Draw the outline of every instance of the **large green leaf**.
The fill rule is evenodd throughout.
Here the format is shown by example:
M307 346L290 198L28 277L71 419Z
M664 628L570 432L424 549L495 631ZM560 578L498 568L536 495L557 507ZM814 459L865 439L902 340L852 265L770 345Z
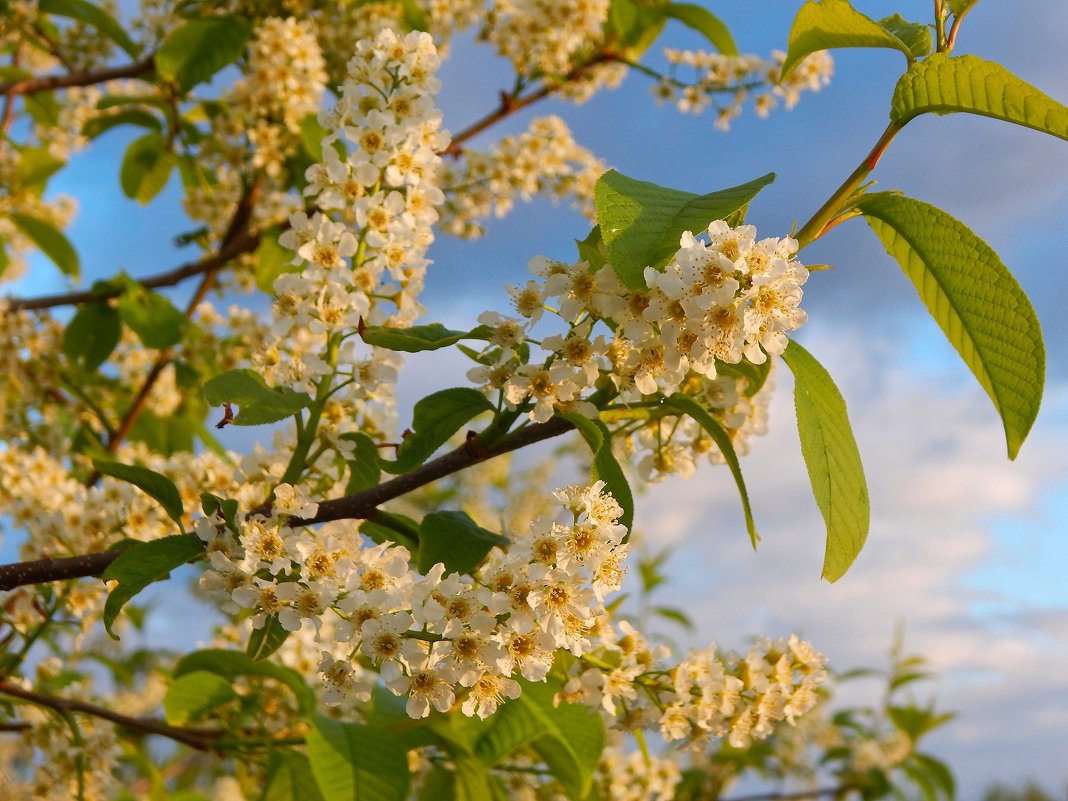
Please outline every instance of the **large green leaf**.
M200 556L204 550L204 544L196 537L182 534L136 544L125 550L108 566L102 576L105 581L115 580L119 583L110 592L105 603L103 618L105 629L113 638L112 625L123 606L149 584L168 578L172 570Z
M422 463L462 427L480 413L493 410L493 406L482 392L471 388L450 388L433 393L417 402L413 411L412 433L405 438L398 450L396 461L383 461L382 468L394 473L406 472Z
M420 572L425 573L438 562L443 563L448 573L471 574L483 560L492 547L497 546L506 548L510 543L507 538L481 527L466 513L458 511L438 511L426 515L419 526L417 565Z
M1028 297L994 251L959 221L934 206L893 193L870 194L857 205L888 252L897 260L939 326L992 400L1004 424L1009 457L1014 459L1032 426L1040 406L1045 376L1045 351L1039 322Z
M827 536L822 576L832 582L841 577L853 563L866 541L870 520L869 497L859 453L850 425L844 400L827 371L801 346L792 340L782 357L793 372L795 382L794 399L802 451L816 503L825 521Z
M162 474L141 466L124 464L114 461L94 459L93 463L96 470L100 473L134 485L143 491L159 503L179 528L183 528L182 517L184 513L184 506L179 491L173 481Z
M63 339L63 353L73 361L78 362L89 372L95 371L110 355L118 344L121 336L121 320L118 312L106 302L89 303L79 309L65 329Z
M175 678L198 671L207 671L228 679L232 681L240 676L253 676L273 679L283 683L293 691L302 713L308 715L313 714L316 704L315 694L296 670L266 661L255 661L242 652L213 649L208 649L191 653L182 658L174 669L173 674Z
M809 0L798 12L792 25L788 40L788 52L780 74L784 78L796 64L811 53L825 49L863 47L897 49L911 60L912 54L908 45L880 24L854 9L847 0Z
M966 112L991 117L1038 130L1068 140L1068 108L1019 78L1000 65L972 55L949 57L943 54L935 54L909 69L899 80L894 92L890 115L892 122L902 125L922 113Z
M401 741L389 732L380 728L316 717L312 729L307 736L307 751L313 773L325 801L404 801L408 797L410 778L406 749Z
M568 703L555 704L556 695L561 686L557 681L549 681L536 683L521 681L523 692L516 702L526 705L528 709L544 726L546 732L531 743L552 773L561 783L572 801L582 801L588 797L593 783L594 774L600 762L606 740L605 727L598 714L585 705Z
M283 388L269 388L262 377L250 368L229 371L214 377L206 382L203 388L204 399L213 407L228 403L237 403L240 412L231 422L236 425L260 425L279 421L297 413L311 403L311 397L306 393Z
M77 253L65 235L52 224L26 214L12 213L8 217L64 274L77 279L80 272L80 261Z
M147 348L162 349L173 346L180 342L188 324L187 318L162 294L146 289L135 281L129 281L118 301L118 311L123 321L138 337Z
M163 705L167 721L172 724L181 726L198 719L211 710L237 697L231 681L214 673L203 671L194 671L177 678L168 689L163 701Z
M914 58L921 58L927 56L933 48L933 39L930 27L926 24L909 22L899 14L895 14L879 21L879 25L891 33L908 47L909 51Z
M221 69L241 56L252 30L251 20L234 16L212 16L190 20L170 34L155 55L156 69L162 77L175 81L181 90L187 91L198 83L209 80Z
M725 55L738 55L738 50L728 28L722 21L703 6L687 3L669 2L664 7L664 11L668 17L675 19L701 34L721 53Z
M166 186L177 160L177 156L167 139L159 132L152 132L130 143L124 155L120 170L120 185L126 195L142 204L147 204Z
M486 765L495 765L518 749L544 734L548 728L548 722L543 715L538 714L530 704L516 700L507 702L500 706L494 714L487 719L488 727L478 738L474 745L474 752Z
M101 8L83 0L38 0L38 11L79 20L88 24L111 39L131 57L137 57L139 49L116 19Z
M719 449L735 481L742 505L746 528L755 549L760 538L756 528L747 490L741 470L740 464L728 432L702 405L688 395L677 393L667 399L666 406L692 418L712 439Z
M699 232L714 220L724 219L748 204L762 188L774 180L774 174L768 174L745 184L702 195L668 188L627 177L613 169L601 176L595 187L595 204L599 226L612 266L623 283L632 288L645 287L644 267L662 265L678 250L680 236L684 231Z

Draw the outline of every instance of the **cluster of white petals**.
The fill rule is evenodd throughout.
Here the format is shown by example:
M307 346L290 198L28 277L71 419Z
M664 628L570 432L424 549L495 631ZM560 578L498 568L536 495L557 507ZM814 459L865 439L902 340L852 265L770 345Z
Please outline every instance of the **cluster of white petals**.
M741 114L745 102L752 96L757 116L764 118L781 103L790 110L799 102L802 91L818 91L829 83L834 71L833 59L827 51L818 51L807 56L791 68L789 73L782 79L781 70L786 54L781 51L773 51L771 60L754 55L725 55L717 52L665 49L665 56L671 68L669 76L664 76L652 89L659 102L672 101L680 112L698 114L710 106L715 107L715 128L727 131L731 122ZM679 67L691 68L695 74L693 81L683 81L678 78ZM716 99L724 93L730 96L729 102L723 103Z
M604 596L618 589L625 573L626 529L618 523L621 509L600 482L588 487L568 487L555 493L556 504L571 518L565 523L544 517L516 537L506 551L494 551L475 576L448 573L440 562L421 575L413 566L409 550L388 542L372 545L341 534L287 526L288 517L314 515L315 505L286 483L277 487L271 516L244 515L233 532L220 518L200 517L195 530L207 546L211 566L200 585L230 613L247 612L254 627L261 628L273 618L288 632L308 631L324 647L318 668L325 703L335 705L368 700L372 683L360 662L367 659L391 691L407 698L407 711L414 719L427 716L431 708L446 711L462 696L462 710L469 716L488 717L505 698L516 698L521 690L515 676L538 682L546 677L558 648L578 656L590 652L595 621L604 614Z
M439 228L449 234L469 238L482 235L484 231L480 221L490 216L503 217L511 211L517 196L527 201L536 196L548 197L555 202L567 200L587 217L593 219L593 191L596 181L606 169L604 164L586 149L576 143L565 122L558 116L535 118L526 131L516 136L504 136L486 154L465 148L463 161L443 163L440 181L447 195Z

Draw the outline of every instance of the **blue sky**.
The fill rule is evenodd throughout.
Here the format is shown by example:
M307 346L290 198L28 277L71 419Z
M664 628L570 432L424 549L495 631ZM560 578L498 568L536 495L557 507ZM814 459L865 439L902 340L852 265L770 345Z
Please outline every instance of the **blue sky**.
M802 253L802 261L836 265L807 284L804 305L812 318L800 338L832 372L847 400L867 471L873 503L873 525L867 548L852 571L833 586L819 580L823 530L807 486L792 417L788 375L780 371L771 429L744 464L764 542L755 556L746 542L729 479L724 472L705 468L691 482L660 484L639 502L637 525L649 541L676 548L666 600L686 606L699 623L701 640L740 648L749 634L803 632L840 667L883 665L895 624L905 624L908 646L930 657L941 678L929 688L943 707L961 712L929 750L949 756L968 800L990 782L1035 778L1058 791L1068 778L1062 747L1068 740L1068 591L1062 576L1068 560L1068 350L1062 310L1068 291L1063 252L1068 241L1068 142L983 118L958 116L918 119L902 133L873 175L881 189L897 189L943 208L966 223L996 249L1033 299L1046 336L1049 376L1043 410L1016 463L1007 462L999 421L988 400L920 306L914 290L861 221L847 223ZM692 191L712 191L774 170L780 177L753 202L749 217L763 236L782 235L809 215L863 157L885 126L889 99L904 59L890 51L837 51L833 84L763 122L746 113L728 135L713 131L711 116L688 117L654 104L641 75L579 108L550 100L475 141L476 147L507 131L523 130L532 116L558 112L568 120L577 139L625 174ZM504 284L523 280L532 254L568 258L588 226L568 209L537 201L490 225L487 237L472 244L443 239L435 244L425 300L432 319L467 326L482 309L506 307ZM174 185L147 209L121 198L115 187L122 137L109 133L56 184L82 201L71 235L82 252L88 279L111 274L119 266L135 275L159 272L190 256L175 254L169 240L181 227ZM983 1L966 21L957 49L999 62L1062 102L1068 102L1068 3ZM507 81L496 58L460 43L443 74L446 126L457 131L492 107ZM783 47L797 1L709 2L731 26L742 51L762 54ZM407 401L454 382L460 361L417 359L402 384ZM920 21L930 16L930 2L870 0L854 5L875 17L894 12ZM47 264L35 263L33 275L13 288L15 294L38 294L64 285ZM699 45L682 31L676 41Z

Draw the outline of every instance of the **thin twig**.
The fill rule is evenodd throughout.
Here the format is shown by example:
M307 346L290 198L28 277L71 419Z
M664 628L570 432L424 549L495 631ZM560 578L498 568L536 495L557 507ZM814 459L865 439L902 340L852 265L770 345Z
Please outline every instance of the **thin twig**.
M74 712L88 715L109 721L125 728L142 733L163 736L200 751L215 751L212 742L228 732L222 731L191 729L175 727L158 720L138 718L120 714L101 706L73 699L61 698L27 690L5 681L0 681L0 693L25 700L36 705L51 709L64 714Z
M6 83L0 83L0 95L31 95L39 92L62 88L89 86L117 79L138 77L151 71L154 67L153 56L132 64L94 71L75 72L24 79Z
M288 522L291 526L308 525L344 519L365 519L371 516L380 505L448 475L495 457L562 434L572 429L574 425L563 418L555 417L546 422L522 427L489 446L481 446L473 431L463 445L406 473L378 485L342 498L326 500L319 504L316 515L309 518L291 518ZM123 551L118 549L69 557L27 561L0 566L0 591L11 590L19 586L100 575ZM252 511L267 513L267 506Z
M766 793L742 796L722 801L802 801L806 799L829 796L837 796L852 789L848 786L821 788L805 791Z

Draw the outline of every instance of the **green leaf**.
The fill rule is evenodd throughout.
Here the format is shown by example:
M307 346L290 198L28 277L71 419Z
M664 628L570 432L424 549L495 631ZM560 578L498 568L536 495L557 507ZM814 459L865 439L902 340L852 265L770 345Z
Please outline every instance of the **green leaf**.
M668 188L627 177L613 169L601 176L595 187L595 205L601 233L612 265L623 284L633 288L645 287L644 268L666 263L678 249L680 236L684 231L701 232L712 221L725 218L750 202L761 189L773 181L775 176L770 173L745 184L701 195Z
M913 58L921 58L928 55L933 50L933 40L930 27L924 24L909 22L900 15L896 14L880 20L878 24L888 31L906 45Z
M65 235L52 224L24 214L10 213L8 217L64 274L77 279L80 272L79 256Z
M635 0L611 0L606 28L606 36L621 50L623 55L635 60L642 55L655 40L666 23L665 7L657 4L640 2Z
M890 117L892 122L901 126L922 113L938 113L965 112L991 117L1031 128L1068 140L1068 108L1019 78L1000 65L972 55L949 57L943 54L936 54L913 66L899 79L892 101Z
M17 173L18 182L25 186L31 186L43 183L60 169L65 166L66 162L51 155L47 148L24 148L19 154Z
M697 4L671 2L664 7L666 15L681 22L692 29L702 34L715 49L724 55L738 55L738 49L726 25L706 8Z
M948 0L949 7L953 14L959 17L969 11L980 0Z
M290 634L280 623L277 615L269 615L262 627L253 629L246 647L246 654L254 661L263 660L275 653L284 643Z
M747 385L744 391L745 397L752 397L757 394L764 385L770 373L772 361L767 359L763 364L755 364L746 360L737 363L730 363L716 362L716 369L718 374L745 379Z
M226 372L207 381L203 389L204 398L212 407L235 402L241 410L231 422L236 425L259 425L276 422L297 413L311 403L311 398L307 393L294 391L286 388L269 388L259 374L250 369L240 369Z
M580 259L587 262L592 270L596 271L608 263L608 255L599 226L594 226L585 240L575 240Z
M170 686L164 698L163 703L166 719L172 725L183 726L202 717L206 713L236 698L237 694L234 690L230 681L213 673L202 671L195 671L177 678Z
M122 320L139 338L146 347L161 350L179 343L188 324L187 318L164 295L147 289L131 280L118 300L117 308Z
M728 432L702 405L692 398L682 393L676 393L666 400L666 405L692 418L712 439L719 449L735 481L741 501L747 531L754 549L760 538L755 526L747 490L738 459Z
M341 439L351 441L354 445L352 457L346 460L349 467L349 477L346 487L345 494L350 495L354 493L377 485L381 479L381 471L379 465L378 449L372 439L362 432L341 434Z
M883 26L852 8L848 0L809 0L799 11L793 22L788 40L788 52L781 70L781 81L800 60L813 53L825 49L863 47L896 49L904 53L907 59L912 59L912 54L908 46Z
M568 703L554 704L556 693L561 687L560 682L552 681L536 683L521 681L522 694L516 702L525 704L545 725L546 733L533 742L533 746L573 801L585 801L592 787L594 774L600 762L606 739L604 726L598 714L585 705Z
M325 801L404 801L409 796L410 776L406 750L401 742L388 731L364 725L337 721L322 717L315 717L313 727L307 736L307 751L313 773Z
M133 465L127 465L114 461L93 459L94 468L100 473L134 485L143 491L159 503L179 528L183 529L182 517L184 513L184 506L179 491L173 481L165 476L145 467Z
M487 765L495 765L515 751L544 734L548 728L548 723L543 716L536 713L530 704L517 701L504 702L487 721L489 725L486 731L477 739L473 749L476 756Z
M166 138L158 132L153 132L131 142L124 155L120 170L120 185L126 196L143 204L149 203L166 185L177 160L177 156Z
M946 764L938 759L926 754L915 752L911 758L923 768L939 787L946 799L954 799L956 789L954 776Z
M309 715L314 712L316 704L315 694L297 671L268 661L254 661L244 653L217 649L210 649L194 652L183 657L175 667L173 674L175 678L196 671L207 671L221 676L231 681L240 676L253 676L274 679L292 689L303 715Z
M472 331L457 331L448 329L439 323L401 328L365 326L360 333L364 341L371 345L395 351L412 352L435 350L452 345L463 339L484 338L481 334L481 327Z
M422 463L462 427L480 413L493 410L493 406L482 392L471 388L452 388L436 392L418 401L413 410L413 433L405 438L398 450L396 461L382 461L382 467L392 473L407 472Z
M428 514L424 517L419 529L419 548L417 556L417 566L420 572L425 574L438 562L444 563L447 573L472 574L493 546L507 547L510 543L507 538L478 526L470 516L461 511L440 511Z
M374 517L363 521L360 525L359 532L379 545L385 542L395 543L404 547L412 554L416 554L419 546L419 523L413 519L404 515L385 512L379 509L374 513Z
M994 251L963 224L936 207L892 193L869 194L857 206L887 250L896 259L917 290L924 304L993 402L1003 421L1009 458L1014 459L1033 424L1040 406L1045 374L1045 352L1039 321L1025 293Z
M101 8L83 0L38 0L38 11L79 20L88 24L112 40L131 57L137 57L139 49L115 18Z
M272 751L267 768L267 787L261 801L325 801L320 791L313 775L310 762L305 754L289 749Z
M275 280L282 274L301 271L301 263L293 264L294 253L279 244L280 229L273 228L260 234L260 241L255 253L254 266L256 285L262 291L271 295Z
M121 336L121 320L118 312L106 302L99 302L86 305L80 308L65 329L63 339L63 353L73 361L78 362L89 372L97 370L107 359L118 344Z
M322 150L322 142L328 132L318 121L317 114L311 113L302 118L299 124L299 132L301 145L306 155L314 162L319 162L323 161Z
M238 59L243 53L252 29L251 21L234 16L214 16L190 20L169 35L155 55L156 70L162 77L175 81L184 93L197 84L209 80L222 68Z
M559 415L569 421L584 438L593 455L593 480L603 480L609 493L613 496L623 511L619 523L627 528L629 532L633 526L634 505L633 496L626 478L612 451L611 442L611 434L605 424L599 420L592 420L579 414L568 413Z
M112 625L125 604L151 583L168 578L172 570L191 561L204 553L203 543L194 536L182 534L133 545L124 551L107 567L102 576L104 581L116 580L119 584L111 590L105 603L103 618L106 631L114 638L118 639L112 630Z
M795 382L794 399L802 451L815 499L826 525L827 537L822 576L832 582L844 575L862 549L867 537L870 520L869 498L860 456L849 422L845 402L830 376L820 363L795 341L791 341L782 357L793 373Z
M161 131L161 122L155 115L143 109L137 108L130 108L118 112L94 117L85 122L82 128L82 134L91 139L95 138L107 131L118 126L127 124L145 128L155 131Z

